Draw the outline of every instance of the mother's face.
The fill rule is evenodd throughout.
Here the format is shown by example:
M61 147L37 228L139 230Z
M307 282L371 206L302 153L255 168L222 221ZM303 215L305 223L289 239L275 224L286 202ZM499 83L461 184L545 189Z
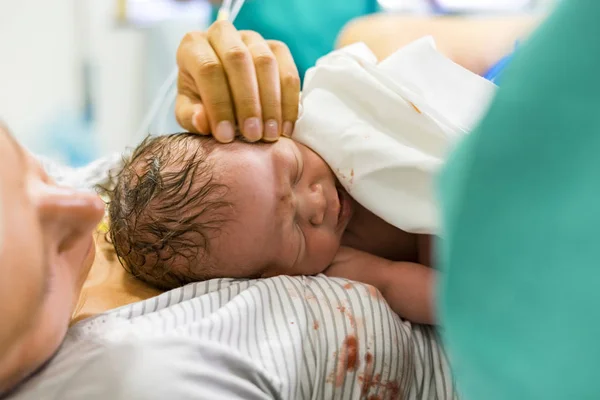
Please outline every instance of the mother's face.
M94 258L94 245L92 233L103 214L104 207L102 202L97 196L59 187L47 176L38 163L17 144L4 127L0 125L0 322L0 394L34 371L55 352L64 337L81 288Z

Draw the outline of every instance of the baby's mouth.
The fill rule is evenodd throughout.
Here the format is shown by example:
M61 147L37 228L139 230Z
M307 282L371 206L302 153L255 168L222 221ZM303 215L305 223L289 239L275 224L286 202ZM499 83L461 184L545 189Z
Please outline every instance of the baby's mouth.
M342 186L336 183L336 190L338 198L339 203L339 207L337 219L336 229L339 230L345 229L345 226L348 222L352 213L352 209L349 196Z
M336 191L338 198L339 208L337 218L337 225L339 226L342 215L343 208L343 204L344 200L339 187L336 184Z

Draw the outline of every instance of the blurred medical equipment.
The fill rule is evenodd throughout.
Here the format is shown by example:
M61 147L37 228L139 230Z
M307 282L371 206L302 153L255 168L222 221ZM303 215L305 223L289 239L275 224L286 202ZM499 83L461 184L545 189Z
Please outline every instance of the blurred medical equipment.
M459 13L464 12L469 13L506 12L521 11L533 5L534 1L530 0L479 0L475 1L471 0L428 0L431 4L434 10L449 13Z
M150 128L155 120L160 117L159 128L159 132L164 133L167 121L168 115L171 110L176 98L177 92L177 88L176 83L179 69L175 67L158 91L156 96L142 122L140 127L134 137L134 145L149 133ZM218 16L217 20L227 20L233 23L246 0L224 0L218 12Z
M235 20L245 1L246 0L237 0L239 1L231 0L223 0L223 2L217 13L217 20L229 20L231 23Z
M483 76L485 78L498 85L500 80L501 76L506 68L511 62L514 55L514 52L504 57L490 68ZM518 42L515 46L515 51L518 44Z
M526 11L545 11L555 5L559 0L377 0L384 10L396 12L408 12L446 14L484 14L507 13Z
M337 38L346 24L355 19L378 12L380 8L377 0L255 0L247 1L236 20L236 27L241 30L250 30L258 32L265 38L282 41L288 46L299 72L302 81L308 68L313 67L318 59L335 49Z
M168 20L172 20L185 19L191 15L196 16L202 15L209 6L206 1L160 0L117 0L117 20L122 23L125 23L137 26L146 26Z
M409 44L378 64L375 55L361 42L325 56L307 73L302 99L302 112L294 133L295 139L311 148L325 160L349 194L362 205L387 222L407 232L439 234L438 207L435 194L435 176L454 144L471 130L484 112L495 91L495 85L451 61L436 50L433 38L427 37Z

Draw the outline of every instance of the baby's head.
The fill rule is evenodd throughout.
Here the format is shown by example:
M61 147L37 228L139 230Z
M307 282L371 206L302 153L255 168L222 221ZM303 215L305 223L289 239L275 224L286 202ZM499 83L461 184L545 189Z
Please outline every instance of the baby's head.
M149 138L137 147L120 174L109 205L110 238L121 261L135 276L157 287L168 289L192 282L221 277L254 278L281 275L310 275L322 272L332 261L340 245L341 238L350 217L348 196L338 190L335 177L325 162L310 149L285 137L273 144L252 144L239 141L223 146L208 137L183 133Z

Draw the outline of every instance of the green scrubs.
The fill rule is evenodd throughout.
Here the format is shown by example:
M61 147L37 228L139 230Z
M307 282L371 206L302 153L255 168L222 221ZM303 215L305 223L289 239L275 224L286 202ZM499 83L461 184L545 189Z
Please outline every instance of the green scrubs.
M273 39L285 42L290 48L302 78L307 69L314 65L317 59L334 49L336 38L345 24L355 18L378 11L377 0L246 0L235 22L235 26L239 29L257 31L267 39Z
M517 51L488 114L477 129L457 148L441 177L441 194L443 218L443 238L437 247L444 272L439 300L444 336L460 388L466 400L575 399L600 399L600 10L600 0L571 0L563 2L545 24Z

